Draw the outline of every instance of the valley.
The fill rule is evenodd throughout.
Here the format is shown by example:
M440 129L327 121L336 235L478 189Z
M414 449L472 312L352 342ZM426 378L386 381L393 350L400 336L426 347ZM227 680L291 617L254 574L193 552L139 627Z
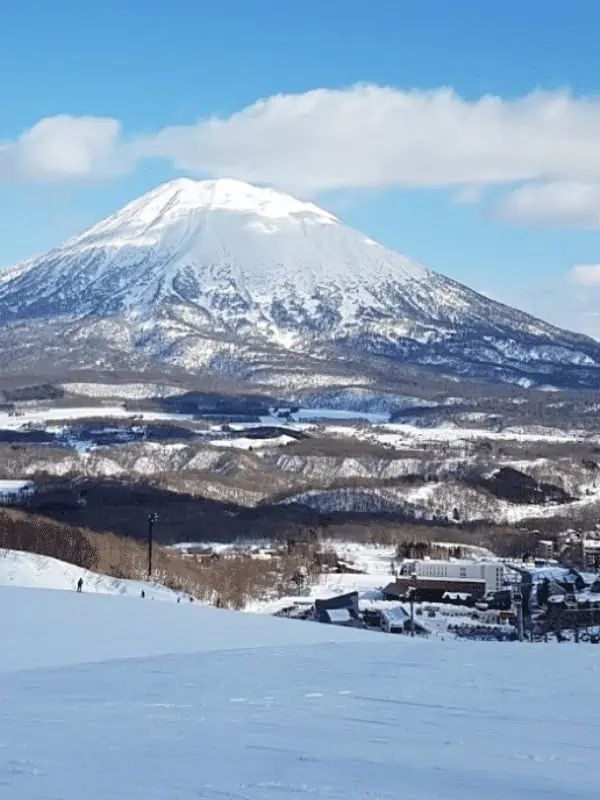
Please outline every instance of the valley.
M419 398L369 397L364 404L346 402L345 408L320 406L337 394L311 397L315 407L281 403L265 395L245 397L203 394L164 384L102 384L32 385L26 390L5 389L5 410L0 412L0 480L33 480L37 487L31 509L77 525L144 538L147 512L160 511L162 519L156 534L163 543L285 536L296 529L310 526L344 532L372 527L387 536L402 526L437 529L477 544L504 535L508 542L535 532L594 529L600 510L600 443L590 423L596 415L593 403L588 404L589 415L560 428L489 416L482 412L466 419L463 411L432 424L435 414L458 406ZM85 505L52 501L56 492L84 493ZM408 418L392 410L395 400L411 410ZM554 410L559 415L567 401L559 399Z

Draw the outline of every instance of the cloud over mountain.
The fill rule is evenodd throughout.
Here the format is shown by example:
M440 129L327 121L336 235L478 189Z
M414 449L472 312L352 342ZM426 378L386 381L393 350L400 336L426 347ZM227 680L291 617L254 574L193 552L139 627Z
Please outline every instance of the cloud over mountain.
M166 126L147 136L128 135L118 120L107 118L59 116L43 119L18 138L0 145L0 179L66 180L115 175L148 158L165 159L176 168L202 176L231 175L240 179L292 189L306 196L336 188L397 187L457 187L456 199L477 198L477 187L523 185L507 197L499 212L506 217L529 223L544 223L594 227L599 224L597 199L600 194L600 99L575 96L568 92L536 92L517 98L485 96L475 100L462 98L450 88L408 91L374 85L358 85L343 89L317 89L299 94L280 94L258 101L226 117L210 117L188 125Z

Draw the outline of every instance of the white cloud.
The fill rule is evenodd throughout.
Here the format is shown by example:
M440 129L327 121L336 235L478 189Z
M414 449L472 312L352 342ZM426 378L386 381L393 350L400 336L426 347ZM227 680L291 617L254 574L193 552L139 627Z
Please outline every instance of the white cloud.
M320 89L297 95L278 95L252 105L226 118L212 118L188 126L168 127L139 145L143 153L170 158L177 167L200 174L228 174L247 180L288 186L307 192L346 187L399 186L430 187L503 184L542 179L581 180L595 174L600 178L600 100L577 98L566 92L536 93L510 100L489 96L473 101L463 99L450 89L442 88L431 91L405 91L366 84L341 90Z
M563 199L567 188L588 186L579 201L579 211L554 211L568 225L588 213L588 226L595 225L591 203L600 181L600 99L575 97L568 92L534 92L514 100L491 96L466 101L448 87L427 91L409 91L373 85L359 85L340 90L318 89L300 94L277 95L257 102L226 117L207 118L190 125L165 127L153 134L126 142L117 119L61 116L44 119L17 140L0 145L0 178L67 179L104 175L132 168L136 160L158 157L189 173L204 176L227 176L285 187L307 195L333 189L403 187L456 187L456 202L478 202L479 192L487 186L521 183L526 185L509 196L502 210L505 215L529 221L553 220L542 206L558 188Z
M573 181L555 181L546 183L527 185L513 191L501 202L496 210L496 215L504 219L530 225L546 225L593 229L600 228L600 183Z
M477 204L482 200L483 194L483 187L476 185L468 185L463 187L462 187L456 191L453 197L453 201L457 204L465 205L470 204Z
M576 265L569 271L568 276L573 283L586 286L600 286L600 264L594 264L590 265Z
M15 141L3 143L0 147L0 177L11 179L38 180L67 180L111 175L124 167L125 146L121 138L121 127L118 121L110 118L59 116L42 119Z

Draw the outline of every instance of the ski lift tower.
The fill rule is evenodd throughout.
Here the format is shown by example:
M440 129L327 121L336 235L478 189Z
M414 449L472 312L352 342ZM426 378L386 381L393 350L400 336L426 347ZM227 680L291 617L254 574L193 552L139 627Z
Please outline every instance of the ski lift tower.
M152 579L152 565L153 543L153 533L154 527L159 518L157 513L153 512L148 515L148 580L151 581Z

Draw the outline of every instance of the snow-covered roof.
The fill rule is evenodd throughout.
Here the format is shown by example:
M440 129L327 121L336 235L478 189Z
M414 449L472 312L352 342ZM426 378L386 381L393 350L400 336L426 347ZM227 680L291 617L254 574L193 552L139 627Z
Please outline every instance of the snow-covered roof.
M15 494L27 491L31 491L35 488L35 484L29 480L0 480L0 494L6 495L11 494Z
M345 622L350 621L352 617L348 608L341 608L339 609L327 609L326 613L331 621L332 622Z
M384 608L379 609L382 616L386 622L404 622L409 616L405 609L401 605Z

